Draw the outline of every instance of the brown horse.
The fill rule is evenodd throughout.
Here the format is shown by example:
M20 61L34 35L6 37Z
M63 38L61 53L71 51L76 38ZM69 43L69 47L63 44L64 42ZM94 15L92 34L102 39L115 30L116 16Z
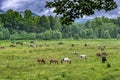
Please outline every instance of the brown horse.
M57 60L53 58L51 59L50 60L50 65L53 61L55 64L58 64L58 60Z
M5 49L5 47L4 46L0 46L0 49Z
M44 63L45 65L45 60L43 58L39 58L36 60L40 63Z

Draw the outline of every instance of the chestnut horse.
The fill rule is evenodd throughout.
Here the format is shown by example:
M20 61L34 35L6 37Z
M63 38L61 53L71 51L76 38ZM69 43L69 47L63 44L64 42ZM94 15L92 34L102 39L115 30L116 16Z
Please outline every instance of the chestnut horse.
M44 63L45 65L45 60L43 58L39 58L36 60L40 63Z
M64 62L66 62L70 64L71 64L71 60L68 58L64 58L61 60L61 64Z
M53 61L55 64L58 64L58 60L57 60L53 58L51 59L50 60L50 65Z

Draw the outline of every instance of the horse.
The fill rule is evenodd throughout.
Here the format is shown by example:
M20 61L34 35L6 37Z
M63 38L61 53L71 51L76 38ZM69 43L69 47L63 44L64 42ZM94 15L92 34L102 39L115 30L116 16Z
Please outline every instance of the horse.
M102 55L102 63L105 63L107 60L105 55Z
M57 60L53 58L51 59L50 60L50 65L53 61L55 64L58 64L58 60Z
M5 49L5 47L4 46L0 46L0 49Z
M80 58L82 58L87 59L86 55L82 55L81 53Z
M101 57L101 53L96 53L96 56Z
M74 44L70 45L73 47L74 47Z
M61 60L61 64L64 62L66 62L70 64L71 64L71 60L68 58L64 58L62 59Z
M78 55L78 52L76 51L74 51L73 54Z
M40 63L44 63L45 65L45 60L43 58L39 58L36 60Z
M87 47L88 45L89 44L85 43L84 46Z

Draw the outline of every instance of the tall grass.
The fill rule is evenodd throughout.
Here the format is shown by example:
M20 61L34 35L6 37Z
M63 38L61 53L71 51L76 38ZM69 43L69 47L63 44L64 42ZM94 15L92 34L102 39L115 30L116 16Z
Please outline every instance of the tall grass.
M26 46L31 42L29 41L24 41L28 44L22 45L16 45L16 47L10 47L8 46L12 43L9 41L0 41L0 45L3 46L5 46L5 49L0 49L0 80L25 80L119 80L120 78L120 41L116 40L104 40L100 39L102 40L81 40L77 41L71 40L43 41L36 41L36 44L42 45L42 47L38 47L34 48ZM97 49L97 44L106 45L106 47L104 51L108 53L107 59L108 59L106 63L105 64L101 63L101 59L100 57L96 57L96 53L99 52L103 52ZM68 57L71 59L72 63L70 64L65 63L61 64L60 61L63 57ZM40 57L41 57L45 59L46 60L46 64L41 64L37 62L37 58ZM49 61L52 58L56 58L57 60L58 58L59 64L53 64L55 63L50 64ZM86 54L87 56L87 60L81 59L79 57L80 54ZM71 53L76 50L77 52L78 50L78 56ZM57 43L59 42L63 42L63 45L58 45ZM107 68L107 63L110 63L111 67ZM86 48L83 43L87 43L88 45ZM48 47L44 44L49 44L49 47ZM74 47L71 47L71 44L74 44Z

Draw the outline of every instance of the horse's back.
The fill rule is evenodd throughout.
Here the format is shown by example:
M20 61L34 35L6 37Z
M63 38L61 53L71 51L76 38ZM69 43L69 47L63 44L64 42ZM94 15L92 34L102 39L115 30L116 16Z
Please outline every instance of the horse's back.
M69 61L71 60L67 57L68 58L64 58L64 61Z

